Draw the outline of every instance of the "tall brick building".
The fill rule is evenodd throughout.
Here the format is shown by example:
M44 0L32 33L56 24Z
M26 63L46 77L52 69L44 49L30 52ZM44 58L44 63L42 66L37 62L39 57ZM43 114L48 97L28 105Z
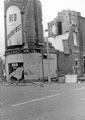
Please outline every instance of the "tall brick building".
M38 0L5 0L4 3L4 9L5 27L5 49L6 67L6 71L7 79L8 81L11 77L15 76L19 78L19 77L23 79L24 78L26 78L26 76L31 76L27 74L31 74L33 72L28 72L32 70L28 70L29 68L33 70L32 71L36 72L35 69L37 69L37 73L38 73L38 69L36 68L37 65L34 66L36 67L33 67L32 66L34 62L33 60L34 58L37 63L37 61L36 59L38 59L39 55L37 52L37 49L38 43L43 43L43 34L42 17L42 6L40 1ZM36 58L34 56L36 55ZM31 65L30 67L28 66ZM32 61L33 63L31 63Z
M23 80L21 79L28 80L39 80L43 78L47 78L48 74L47 57L47 55L43 55L47 53L45 45L43 49L42 44L44 42L43 35L42 16L42 6L40 1L38 0L5 0L4 4L5 14L4 12L5 20L5 49L6 67L6 74L8 82L10 80L16 79L14 80ZM51 51L50 56L50 62L51 70L50 68L51 77L55 77L56 75L56 70L57 68L56 61L57 63L55 51ZM41 44L38 44L39 43Z

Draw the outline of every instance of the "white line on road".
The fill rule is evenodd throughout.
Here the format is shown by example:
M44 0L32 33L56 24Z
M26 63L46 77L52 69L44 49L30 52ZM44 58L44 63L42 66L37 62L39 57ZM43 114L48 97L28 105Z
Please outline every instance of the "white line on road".
M77 91L85 89L85 87L81 87L81 88L74 89L74 91Z
M80 99L80 101L85 101L85 99Z
M59 96L61 94L56 94L54 95L48 96L36 99L24 102L12 105L10 106L14 107L18 106L29 103L36 102L42 100L43 100L54 97Z

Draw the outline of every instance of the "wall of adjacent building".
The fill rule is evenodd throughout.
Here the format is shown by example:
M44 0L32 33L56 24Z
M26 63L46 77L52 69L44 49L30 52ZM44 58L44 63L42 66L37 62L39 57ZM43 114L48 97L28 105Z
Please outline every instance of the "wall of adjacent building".
M81 63L80 56L80 48L79 35L78 26L79 28L78 16L80 16L80 13L78 12L67 10L63 10L63 11L58 13L57 17L52 21L48 23L48 27L49 35L50 35L49 38L50 40L52 37L53 41L52 43L52 40L51 41L52 44L53 42L55 43L55 40L57 44L57 41L59 44L61 40L63 44L61 45L63 49L60 50L61 49L56 49L59 50L58 54L58 63L57 61L58 65L58 72L60 71L66 73L66 74L70 73L73 74L71 73L75 74L73 73L79 73L81 68L80 61ZM58 28L57 23L60 22L62 23L62 34L60 35L58 35ZM64 36L67 32L69 35L65 40ZM61 38L60 41L58 42L57 39L58 37L59 39L61 35L62 36L62 40ZM53 43L52 45L56 48L58 48L56 44L55 44L55 45L55 47ZM76 64L77 62L77 66Z
M3 75L3 61L1 57L0 58L0 77L4 76Z
M73 72L73 62L72 58L73 58L72 54L65 54L62 52L58 52L58 57L57 55L58 62L57 60L58 66L57 71L58 75L67 74L72 74Z
M74 39L73 34L74 28L71 27L69 34L68 43L69 54L68 52L67 54L63 52L59 52L58 56L59 54L58 60L59 58L59 71L63 71L62 70L67 74L73 74L71 73L76 74L74 73L79 74L80 74L81 65L80 64L80 54L79 45L77 46L74 45ZM76 59L78 62L76 66ZM76 39L79 41L79 38Z
M85 18L80 16L79 17L79 36L80 42L79 40L80 48L80 59L82 71L82 73L85 73L85 65L83 64L85 64L83 60L85 59L83 59L85 55Z

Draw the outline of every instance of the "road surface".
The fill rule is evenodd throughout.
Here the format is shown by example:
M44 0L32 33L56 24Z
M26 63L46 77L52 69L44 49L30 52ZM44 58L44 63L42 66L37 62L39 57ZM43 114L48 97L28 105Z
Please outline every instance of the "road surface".
M35 87L34 85L30 86L1 86L1 100L2 104L1 111L1 120L85 120L85 83L75 84L61 84L59 85L55 83L56 84L45 84L44 87L37 86Z

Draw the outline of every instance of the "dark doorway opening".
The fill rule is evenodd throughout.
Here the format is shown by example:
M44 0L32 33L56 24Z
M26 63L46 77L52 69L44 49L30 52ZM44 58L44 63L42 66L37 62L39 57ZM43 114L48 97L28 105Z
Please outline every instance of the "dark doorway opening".
M84 64L84 74L85 72L85 59L83 60Z

